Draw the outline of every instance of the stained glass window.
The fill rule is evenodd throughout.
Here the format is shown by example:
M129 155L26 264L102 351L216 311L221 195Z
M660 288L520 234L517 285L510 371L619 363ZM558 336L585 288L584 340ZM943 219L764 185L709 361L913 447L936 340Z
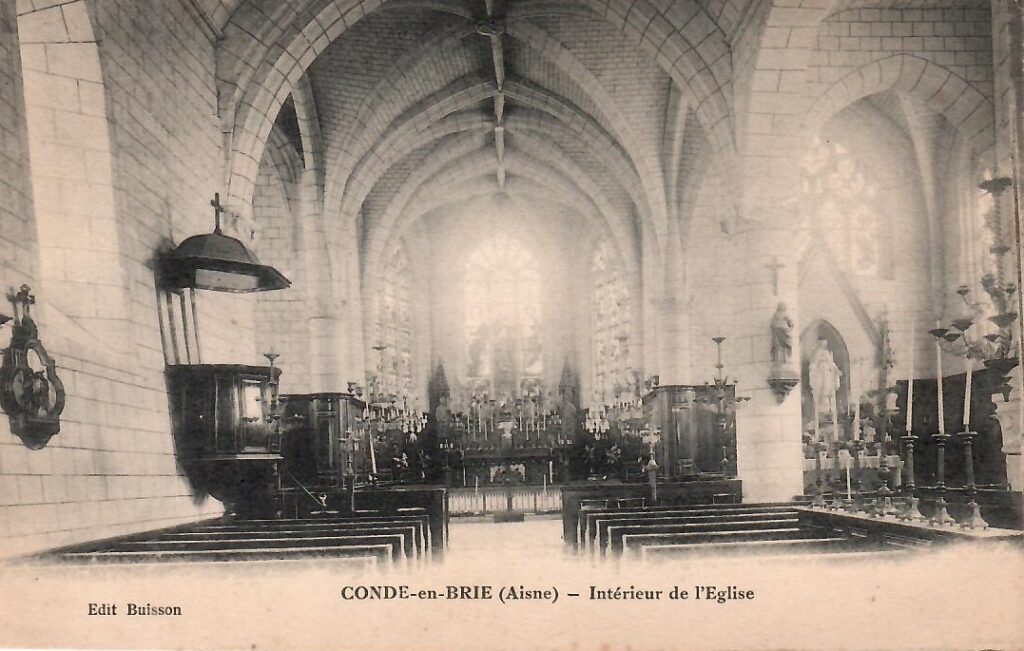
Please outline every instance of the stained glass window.
M472 254L466 264L464 304L467 363L466 374L473 384L486 386L492 396L517 395L523 380L539 378L544 371L541 326L542 311L540 277L535 258L518 242L506 236L495 236L481 244Z
M592 289L591 299L593 376L595 399L603 403L612 402L631 388L635 380L630 361L631 317L631 300L622 267L610 246L605 242L600 242L595 250L591 261Z
M864 276L878 276L881 269L880 194L868 174L848 149L841 144L818 139L803 161L803 185L810 209L811 230L825 241L838 264L849 273Z
M412 344L410 294L410 271L408 261L403 249L399 248L388 260L388 265L382 276L378 291L373 301L374 311L373 330L367 338L371 347L367 355L368 370L371 376L380 374L383 387L387 392L408 395L412 389L413 370L412 365Z

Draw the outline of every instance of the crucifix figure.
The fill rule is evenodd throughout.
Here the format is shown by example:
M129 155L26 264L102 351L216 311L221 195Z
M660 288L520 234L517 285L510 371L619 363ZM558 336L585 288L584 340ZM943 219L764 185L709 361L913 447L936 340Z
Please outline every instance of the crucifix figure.
M779 270L786 266L778 262L777 256L773 256L771 263L764 265L772 273L773 295L778 296Z
M215 198L209 203L215 210L215 234L221 234L221 214L227 211L220 202L219 193L215 193Z

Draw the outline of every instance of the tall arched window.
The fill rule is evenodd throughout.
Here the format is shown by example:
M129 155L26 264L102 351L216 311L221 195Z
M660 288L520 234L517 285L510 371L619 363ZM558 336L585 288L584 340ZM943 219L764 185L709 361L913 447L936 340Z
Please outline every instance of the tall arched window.
M374 299L374 320L368 341L371 347L367 356L370 376L380 376L381 388L390 393L410 395L413 386L412 345L410 295L410 270L408 260L403 248L399 248L388 260L388 266L381 279L378 292Z
M617 396L630 390L634 381L633 373L630 362L631 324L631 300L622 267L611 248L605 240L597 245L591 260L592 290L591 300L592 330L592 361L595 399L603 403L616 401Z
M811 230L825 241L839 265L850 274L864 276L878 276L882 268L879 193L869 176L847 148L836 142L817 140L803 162L803 182L810 209Z
M495 236L485 241L475 250L466 263L464 307L467 354L466 376L474 386L485 388L494 396L517 395L524 380L539 379L544 370L541 331L542 314L540 277L534 256L518 242L506 236Z

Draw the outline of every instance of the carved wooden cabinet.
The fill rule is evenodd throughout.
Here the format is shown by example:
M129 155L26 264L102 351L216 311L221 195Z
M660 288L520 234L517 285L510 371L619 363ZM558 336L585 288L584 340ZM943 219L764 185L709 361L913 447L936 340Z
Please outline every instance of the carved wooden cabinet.
M167 367L166 373L170 397L172 421L180 457L189 460L281 460L281 439L270 417L274 386L280 375L280 370L267 367L226 364L204 364L200 365L175 365Z
M366 472L368 450L365 436L359 436L356 420L364 404L349 393L290 394L282 396L284 405L282 417L285 431L283 449L288 472L305 484L321 486L335 486L343 484L353 473L358 475Z
M661 431L657 460L667 478L681 478L722 471L722 459L726 454L731 469L735 467L736 451L735 438L730 435L735 431L735 411L729 404L735 399L735 386L727 386L724 397L718 394L716 387L707 385L666 385L657 387L643 398L645 416L649 425ZM718 401L723 401L723 409L719 411Z

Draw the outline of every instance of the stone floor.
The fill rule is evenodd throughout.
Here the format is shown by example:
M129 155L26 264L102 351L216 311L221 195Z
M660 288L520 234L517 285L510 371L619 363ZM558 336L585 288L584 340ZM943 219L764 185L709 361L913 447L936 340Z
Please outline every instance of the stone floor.
M1001 545L984 548L955 548L894 558L874 557L869 561L798 557L768 561L753 558L697 559L654 566L599 561L568 552L562 544L558 517L534 517L520 523L496 524L484 519L454 519L450 526L450 547L444 560L395 569L354 572L328 562L306 561L273 565L260 563L105 568L0 569L1 647L328 649L458 651L462 649L561 651L675 649L882 649L1018 648L1024 636L1024 553ZM488 588L490 599L432 600L347 601L340 597L344 586L398 586L443 592L450 586ZM87 617L89 602L129 602L181 605L185 614L178 618ZM697 586L754 590L754 600L697 600L692 597ZM591 590L663 590L660 600L591 599ZM558 591L558 600L501 600L498 593L517 588ZM691 592L688 600L667 598L674 586Z

